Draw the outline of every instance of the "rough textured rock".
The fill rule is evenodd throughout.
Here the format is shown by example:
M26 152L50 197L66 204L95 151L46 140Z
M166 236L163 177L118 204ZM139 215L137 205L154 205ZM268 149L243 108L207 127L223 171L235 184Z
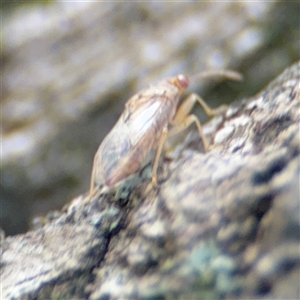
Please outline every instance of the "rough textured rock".
M85 196L77 197L61 214L41 228L16 237L9 237L1 242L2 251L1 267L2 299L75 299L250 299L299 299L299 240L300 228L299 211L300 141L299 137L300 105L300 63L296 63L285 71L259 94L249 99L244 99L231 104L226 112L205 125L205 131L215 147L209 152L203 154L201 142L195 134L190 134L175 152L174 158L161 162L160 185L158 189L151 188L150 172L152 167L148 164L135 179L124 183L113 191L100 190L94 198L84 203Z
M181 73L190 74L212 68L232 68L241 72L245 77L244 83L220 85L208 94L208 82L200 82L195 87L212 106L216 106L215 100L228 101L247 95L253 95L299 56L299 32L297 27L299 16L299 3L261 2L195 2L189 3L129 2L125 3L111 2L77 2L51 1L45 5L33 1L36 5L21 6L9 14L3 14L2 55L3 92L1 101L2 119L1 187L2 207L1 223L8 235L26 231L29 219L36 215L60 208L70 199L87 190L93 156L102 139L115 122L126 100L142 88L164 77ZM22 214L14 213L21 210Z

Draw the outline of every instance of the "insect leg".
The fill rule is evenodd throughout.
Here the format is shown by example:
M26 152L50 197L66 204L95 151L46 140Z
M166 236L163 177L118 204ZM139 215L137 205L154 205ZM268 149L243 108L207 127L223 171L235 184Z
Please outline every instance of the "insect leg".
M160 138L156 155L152 171L152 183L154 187L157 187L157 170L160 156L161 156L162 149L168 135L168 128L166 127L164 127L162 131L161 137Z
M204 110L206 114L210 117L216 116L217 115L224 111L227 107L227 105L222 105L214 109L209 106L199 95L193 93L188 97L184 100L177 110L177 112L174 118L173 122L177 123L177 118L180 123L187 116L192 109L196 102L198 102Z
M203 142L205 150L209 149L209 144L206 138L203 133L202 127L200 122L196 116L192 114L189 114L193 107L196 102L197 102L201 105L208 116L212 117L218 114L226 108L226 106L221 106L216 109L210 108L201 97L196 94L192 94L187 98L185 99L179 107L175 116L171 123L174 127L170 130L169 136L171 136L182 131L188 127L193 123L195 123L198 129L199 135Z
M209 143L203 132L201 124L196 115L192 114L191 114L187 116L186 117L181 124L171 129L170 132L169 136L171 136L180 132L184 130L189 127L192 123L195 123L197 127L199 135L202 140L204 145L204 149L207 150L209 149Z

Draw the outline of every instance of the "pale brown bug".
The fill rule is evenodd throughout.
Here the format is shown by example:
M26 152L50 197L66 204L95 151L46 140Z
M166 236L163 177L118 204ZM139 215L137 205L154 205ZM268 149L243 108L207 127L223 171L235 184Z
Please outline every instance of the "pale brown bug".
M103 185L111 188L124 179L136 172L141 166L147 155L151 149L157 149L152 172L152 184L157 187L157 168L162 149L167 137L175 134L185 129L193 123L195 123L198 129L199 135L203 142L205 150L210 146L202 131L201 125L197 117L190 113L195 103L199 102L204 109L208 116L215 116L216 110L211 109L198 95L192 94L183 101L178 108L181 93L189 86L189 81L205 77L220 76L235 80L241 80L241 75L236 72L228 70L214 70L197 74L189 78L183 74L163 80L147 88L130 98L126 104L124 110L113 128L104 139L97 151L94 160L91 178L90 188L88 200L94 195L95 190L95 186ZM169 125L173 126L169 132Z

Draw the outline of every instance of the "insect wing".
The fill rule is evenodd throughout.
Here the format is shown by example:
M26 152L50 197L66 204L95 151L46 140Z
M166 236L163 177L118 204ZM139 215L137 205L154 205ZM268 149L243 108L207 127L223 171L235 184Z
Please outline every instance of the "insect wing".
M100 149L102 165L101 176L106 185L110 186L122 179L135 172L151 149L156 137L153 126L155 126L156 122L161 110L161 101L156 98L151 101L135 102L129 103L126 106L125 110L114 127L101 144L101 151Z
M113 178L120 167L120 159L126 157L132 148L128 130L129 129L125 126L121 117L111 131L105 138L101 144L98 151L99 155L100 164L102 167L98 170L98 174L96 174L97 180L106 183L106 184Z
M132 147L138 147L146 141L149 150L150 150L155 139L155 135L153 133L161 116L160 115L163 110L163 105L166 98L162 95L156 95L151 97L148 101L144 101L141 103L134 103L128 106L129 111L130 109L129 117L125 121L126 126L130 135Z

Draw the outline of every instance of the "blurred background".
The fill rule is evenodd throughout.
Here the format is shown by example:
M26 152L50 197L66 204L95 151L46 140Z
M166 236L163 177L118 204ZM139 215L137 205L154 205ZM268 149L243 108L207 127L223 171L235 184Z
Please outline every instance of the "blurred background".
M115 123L129 97L150 84L166 77L183 73L188 75L209 69L229 68L237 70L245 76L242 83L212 80L195 83L188 91L198 93L212 106L251 96L258 92L285 68L299 59L300 4L296 2L205 2L158 3L60 2L48 1L36 3L28 1L27 5L2 4L1 13L2 23L1 72L2 76L1 105L1 226L7 236L27 231L33 217L45 215L51 210L59 209L73 198L88 191L93 158L96 151L103 138ZM204 122L201 110L197 108L196 112Z

